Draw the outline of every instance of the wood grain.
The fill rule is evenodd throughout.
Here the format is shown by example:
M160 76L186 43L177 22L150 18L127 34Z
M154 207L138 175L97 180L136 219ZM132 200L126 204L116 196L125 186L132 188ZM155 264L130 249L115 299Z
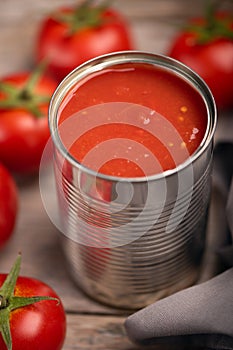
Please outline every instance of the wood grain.
M58 243L58 233L56 228L51 222L42 203L38 176L26 179L17 179L20 203L18 222L12 239L6 247L0 252L0 272L8 272L18 252L22 252L23 259L22 266L22 274L40 279L52 286L60 296L63 301L67 314L68 329L64 350L71 350L75 349L84 350L88 349L99 350L133 350L136 348L126 337L123 325L127 313L100 304L90 299L79 290L70 277L61 249ZM34 57L35 44L39 26L43 16L58 6L76 3L78 1L48 0L33 1L29 0L0 0L0 76L22 69L29 69L35 64ZM189 17L201 13L203 6L203 0L196 0L193 7L193 1L187 0L119 0L114 2L114 6L122 11L129 22L131 26L136 48L142 50L160 53L165 53L169 42L177 30L177 23L182 23ZM52 173L46 173L48 184L48 192Z
M123 326L124 318L120 317L104 316L74 315L70 314L67 319L68 325L68 329L67 338L65 344L65 348L70 349L74 349L85 350L89 349L96 350L108 349L109 350L135 350L136 346L134 345L128 340Z

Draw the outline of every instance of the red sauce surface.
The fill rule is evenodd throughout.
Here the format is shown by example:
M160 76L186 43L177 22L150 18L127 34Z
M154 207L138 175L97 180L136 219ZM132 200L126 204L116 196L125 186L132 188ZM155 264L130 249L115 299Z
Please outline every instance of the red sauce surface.
M197 91L187 82L167 71L146 65L133 64L135 65L121 65L94 74L79 83L66 97L62 103L59 112L59 131L62 142L72 156L78 161L89 168L108 175L123 177L139 177L159 173L165 170L172 169L186 160L198 147L203 139L207 125L207 111L203 100Z

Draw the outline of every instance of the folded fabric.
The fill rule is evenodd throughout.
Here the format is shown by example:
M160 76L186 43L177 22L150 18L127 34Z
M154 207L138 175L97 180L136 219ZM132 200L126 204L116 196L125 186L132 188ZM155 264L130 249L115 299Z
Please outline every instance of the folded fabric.
M226 143L217 144L214 154L213 184L214 188L218 190L222 197L223 201L222 208L218 208L223 211L224 218L220 221L221 228L218 232L214 232L215 236L223 236L223 244L217 247L216 246L216 251L220 256L222 262L226 267L233 266L233 143Z
M170 350L174 348L188 350L193 348L197 349L217 349L228 350L233 349L233 140L228 139L216 144L214 153L213 186L208 235L207 249L202 276L198 284L158 301L128 317L125 323L125 327L128 335L133 341L142 345L159 345L158 349L166 348ZM233 124L230 137L233 137Z
M217 144L215 148L214 155L212 194L211 203L209 213L208 229L206 249L201 276L198 282L203 282L226 269L233 266L233 139L232 142L222 142ZM233 117L232 119L232 129L233 127Z
M132 340L142 345L161 344L169 344L171 350L173 345L181 349L181 345L190 350L191 346L200 347L206 347L212 349L233 349L233 268L232 268L204 283L183 290L157 302L137 312L129 317L126 321L125 325L127 333Z

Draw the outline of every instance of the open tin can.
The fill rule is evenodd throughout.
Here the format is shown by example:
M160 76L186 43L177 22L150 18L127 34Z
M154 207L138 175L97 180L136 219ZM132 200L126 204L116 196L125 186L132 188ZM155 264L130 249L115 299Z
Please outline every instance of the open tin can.
M140 308L177 291L193 284L198 279L205 245L205 235L211 184L211 168L213 149L213 137L216 125L216 107L211 93L203 80L187 67L180 63L165 56L135 51L110 54L93 59L80 66L68 75L60 84L54 94L50 105L49 122L54 148L54 166L60 214L62 222L61 243L74 280L88 295L101 302L117 307L132 309ZM190 84L201 97L206 108L207 122L204 138L194 153L173 169L145 177L125 178L99 173L85 166L74 158L62 141L59 130L59 112L62 104L77 85L92 75L116 66L135 63L157 67L167 71ZM72 128L71 122L67 128Z

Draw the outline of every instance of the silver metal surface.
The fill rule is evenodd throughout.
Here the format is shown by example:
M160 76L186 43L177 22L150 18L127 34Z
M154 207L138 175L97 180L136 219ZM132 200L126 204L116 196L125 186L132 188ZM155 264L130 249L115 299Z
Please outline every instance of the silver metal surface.
M54 145L54 166L57 182L57 189L63 226L61 237L61 243L74 278L82 289L92 297L102 302L123 308L139 308L194 283L198 277L205 244L205 232L208 210L211 181L211 169L213 145L213 137L216 124L216 110L212 95L202 80L193 72L183 65L167 57L139 52L122 52L101 57L84 64L71 73L60 85L54 95L50 107L49 122ZM146 178L120 178L97 174L76 161L63 146L57 130L59 106L69 91L80 80L92 73L112 66L130 62L147 63L169 70L189 82L200 93L206 106L208 117L208 124L205 136L199 148L189 159L175 169ZM107 192L108 200L104 200L100 195L99 189L103 195ZM117 196L120 184L124 196ZM162 193L165 185L167 194ZM133 190L133 196L129 196Z

